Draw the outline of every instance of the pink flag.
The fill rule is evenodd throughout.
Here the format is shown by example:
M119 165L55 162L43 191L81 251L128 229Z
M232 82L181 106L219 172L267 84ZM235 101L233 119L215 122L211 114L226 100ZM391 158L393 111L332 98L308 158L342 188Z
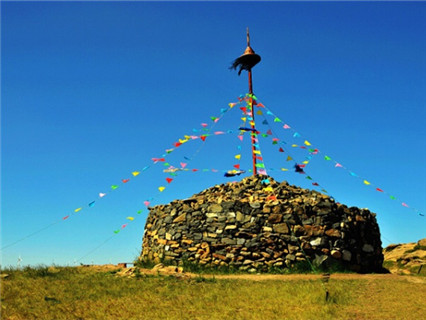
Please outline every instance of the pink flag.
M150 202L148 201L144 201L144 205L148 207L150 204Z
M243 137L244 136L240 135L237 137L241 140L239 141L243 141Z
M262 169L260 169L259 168L258 173L262 175L267 175L266 170Z
M205 123L201 123L201 126L206 127L209 125Z
M335 167L342 167L342 165L340 163L336 163Z
M185 168L187 165L187 163L185 163L181 162L180 164L182 168Z
M121 227L121 229L124 229L127 225L128 224L123 224Z
M408 207L406 208L410 207L405 203L403 201L402 206Z
M290 129L291 127L286 124L282 127L285 129Z
M213 133L216 135L220 135L225 133L222 131L217 131Z
M69 218L69 215L68 215L64 217L63 216L63 220L65 220Z

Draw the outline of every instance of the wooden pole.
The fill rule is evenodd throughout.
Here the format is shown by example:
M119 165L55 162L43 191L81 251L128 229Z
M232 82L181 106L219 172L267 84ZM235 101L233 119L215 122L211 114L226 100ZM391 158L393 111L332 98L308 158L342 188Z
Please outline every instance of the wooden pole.
M252 120L251 123L251 129L252 127L253 131L251 134L252 151L253 167L253 176L257 175L256 159L256 155L254 151L256 150L255 145L256 141L255 140L255 133L254 110L253 99L251 95L253 94L252 83L252 73L251 68L248 72L249 86L249 92L250 96L249 98L251 109L251 116Z

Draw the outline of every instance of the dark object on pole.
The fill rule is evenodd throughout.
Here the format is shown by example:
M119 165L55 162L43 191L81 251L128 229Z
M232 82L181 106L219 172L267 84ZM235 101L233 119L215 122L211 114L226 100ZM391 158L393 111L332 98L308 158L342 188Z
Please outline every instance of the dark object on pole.
M261 58L259 55L255 54L254 50L250 46L250 41L249 30L247 27L247 46L243 55L234 60L234 61L230 68L236 70L239 68L238 75L244 70L248 71L248 75L249 89L250 99L249 103L251 110L251 116L252 120L251 129L253 133L251 137L252 148L253 170L253 175L257 174L255 147L256 138L255 135L257 134L254 123L254 106L257 102L252 99L253 92L252 81L252 69L256 64L260 62Z
M247 27L247 47L244 52L245 53L236 59L235 59L230 68L231 69L237 70L237 68L239 68L238 73L239 76L243 70L250 71L255 65L261 61L261 57L257 54L254 51L250 46L250 40L249 31Z

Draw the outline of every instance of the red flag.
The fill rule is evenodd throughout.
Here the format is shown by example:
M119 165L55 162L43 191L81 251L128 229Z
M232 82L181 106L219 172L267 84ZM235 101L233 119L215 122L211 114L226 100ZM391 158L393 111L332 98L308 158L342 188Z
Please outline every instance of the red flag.
M169 184L170 183L174 180L171 178L166 178L166 180Z
M234 168L239 169L240 169L240 164L237 164L233 166Z
M69 218L69 215L68 215L64 217L63 216L63 220L65 220Z
M122 182L125 183L129 182L131 180L129 179L122 179Z
M279 152L284 152L283 148L280 147L279 150Z
M313 183L312 184L312 185L317 186L319 186L319 184L315 182Z
M175 147L178 147L183 144L179 142L177 142L175 143L174 144Z
M272 132L270 128L267 132L268 135L272 135Z
M205 141L206 140L206 136L202 136L200 137L202 141Z
M376 188L377 191L382 192L383 192L383 190L379 188Z
M198 169L192 169L193 173L194 172L198 171Z

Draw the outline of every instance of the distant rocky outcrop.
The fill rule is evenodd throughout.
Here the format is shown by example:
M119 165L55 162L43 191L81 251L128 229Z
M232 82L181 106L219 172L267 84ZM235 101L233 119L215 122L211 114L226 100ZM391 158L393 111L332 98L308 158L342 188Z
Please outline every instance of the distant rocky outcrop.
M425 238L413 243L393 244L388 245L383 251L384 253L384 265L391 273L402 274L419 274L426 275L426 238Z
M379 227L376 221L375 214L366 209L346 206L336 202L327 195L290 185L286 182L278 183L273 178L264 176L250 176L239 182L217 185L183 200L175 200L166 205L159 205L151 208L146 223L140 260L158 263L162 261L178 265L185 261L203 265L214 266L231 267L252 272L261 272L273 268L291 268L300 263L310 263L323 266L338 266L358 272L382 272L383 258Z

